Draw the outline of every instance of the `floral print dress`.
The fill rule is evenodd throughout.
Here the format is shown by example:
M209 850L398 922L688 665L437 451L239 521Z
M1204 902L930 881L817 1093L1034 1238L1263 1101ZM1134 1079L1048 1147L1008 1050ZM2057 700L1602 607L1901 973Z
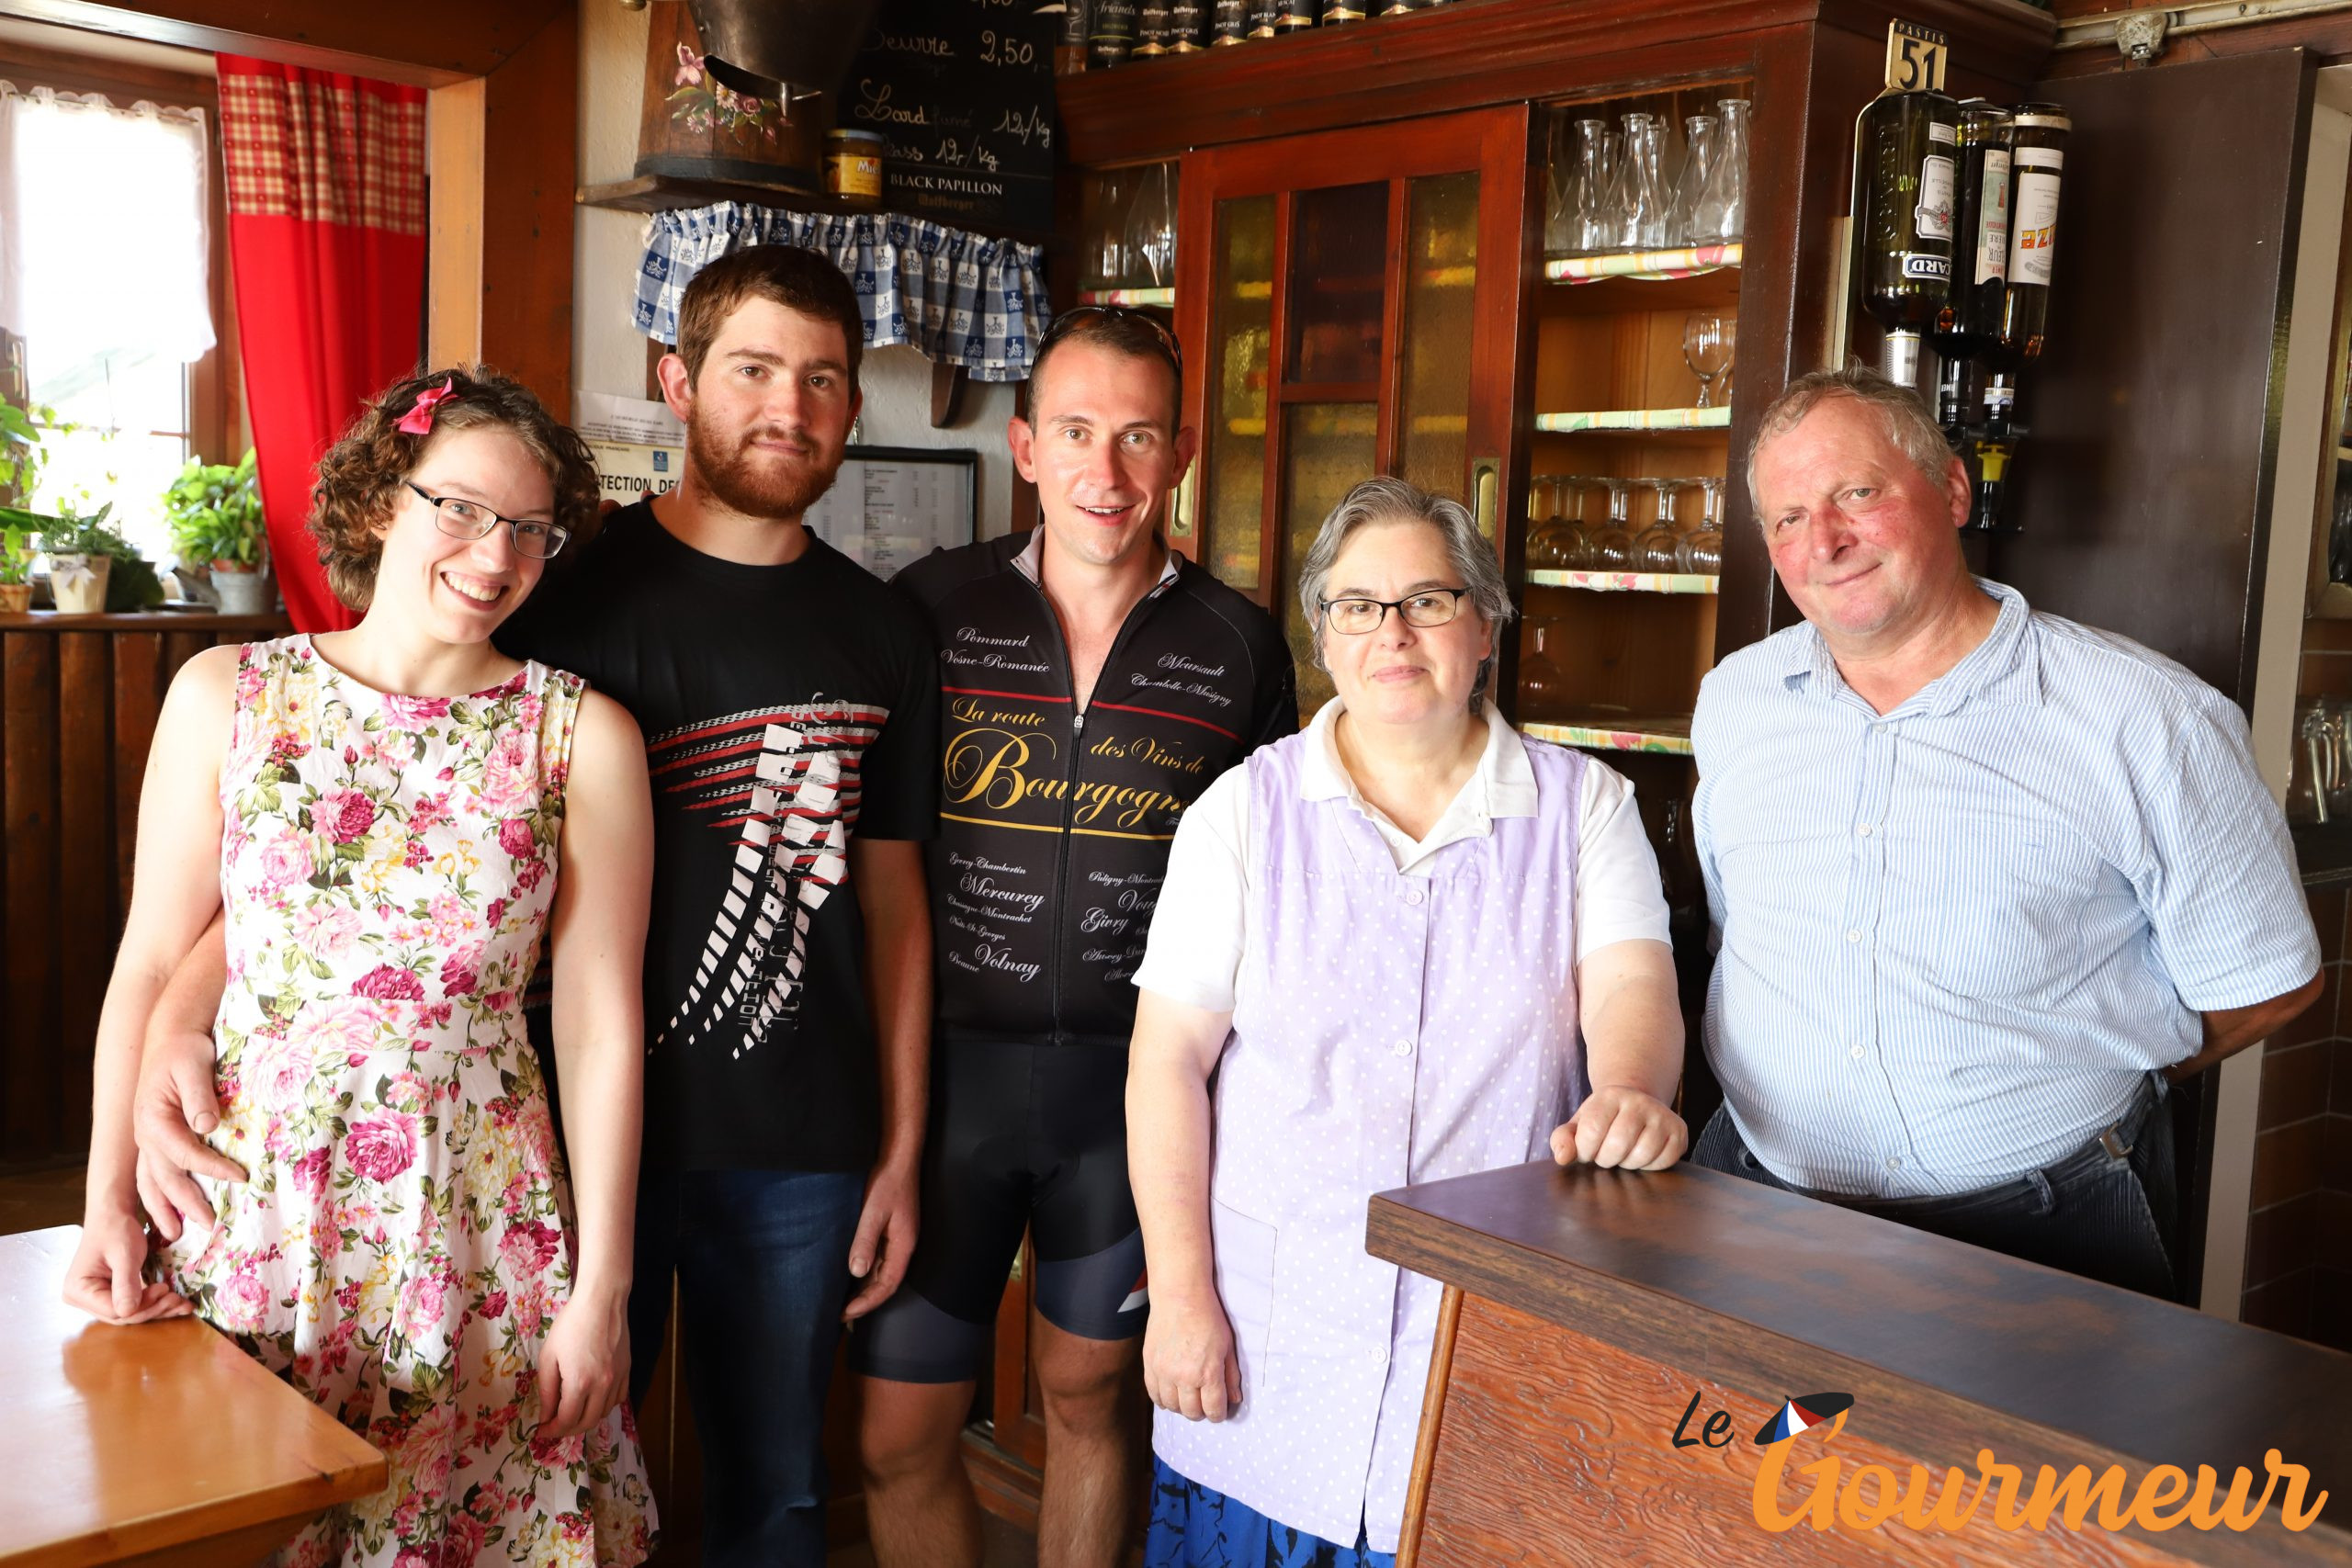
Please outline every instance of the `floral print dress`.
M209 1238L190 1231L163 1257L166 1276L212 1324L390 1458L390 1484L372 1498L332 1511L286 1549L278 1562L443 1568L491 1563L633 1565L650 1551L655 1517L643 1462L625 1404L586 1437L542 1442L536 1374L542 1343L574 1277L570 1200L539 1065L524 1030L520 1004L552 902L569 752L582 682L534 661L501 685L458 699L383 694L339 673L300 635L243 649L231 745L222 770L222 878L230 979L215 1028L222 1122L209 1142L249 1170L249 1183L209 1184L220 1223Z

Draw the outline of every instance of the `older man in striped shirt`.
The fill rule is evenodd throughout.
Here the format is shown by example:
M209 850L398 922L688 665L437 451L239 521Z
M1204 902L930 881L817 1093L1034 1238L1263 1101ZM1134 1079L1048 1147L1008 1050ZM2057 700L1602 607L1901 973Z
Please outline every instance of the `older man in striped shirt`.
M1752 497L1778 576L1805 620L1728 658L1703 684L1693 730L1701 778L1693 820L1719 945L1703 1037L1726 1101L1693 1148L1694 1161L2129 1288L2172 1295L2173 1154L2163 1090L2291 1020L2319 992L2318 953L2280 812L2256 773L2240 710L2178 665L2129 640L2030 609L2013 589L1971 576L1959 547L1971 486L1917 396L1868 371L1819 372L1794 381L1764 414L1747 468Z

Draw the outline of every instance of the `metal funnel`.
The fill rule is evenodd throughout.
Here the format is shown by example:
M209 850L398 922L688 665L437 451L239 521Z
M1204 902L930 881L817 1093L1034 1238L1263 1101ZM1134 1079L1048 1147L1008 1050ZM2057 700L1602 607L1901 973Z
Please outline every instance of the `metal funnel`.
M776 96L772 88L729 78L745 76L790 85L795 96L836 91L873 25L881 0L689 0L692 16L713 73L735 89Z

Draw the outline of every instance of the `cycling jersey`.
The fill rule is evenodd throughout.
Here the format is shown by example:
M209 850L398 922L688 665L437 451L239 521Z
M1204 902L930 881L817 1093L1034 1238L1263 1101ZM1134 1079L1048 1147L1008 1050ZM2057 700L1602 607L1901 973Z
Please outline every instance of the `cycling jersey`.
M1043 529L930 555L893 579L926 610L940 661L943 784L939 837L928 846L938 1021L942 1037L1125 1045L1136 1009L1133 986L1179 815L1208 784L1260 745L1296 729L1296 695L1290 652L1272 615L1173 551L1157 584L1125 618L1082 714L1076 710L1067 642L1037 578Z
M1087 1338L1119 1341L1142 1333L1148 1302L1140 1234L1126 1178L1124 1056L1136 1006L1130 978L1141 961L1178 817L1208 784L1256 747L1296 728L1296 701L1290 653L1272 617L1246 598L1171 553L1159 579L1123 624L1082 714L1076 709L1066 639L1038 581L1041 532L933 554L895 578L926 610L940 661L945 799L928 864L935 951L935 1032L918 1244L899 1291L854 1329L850 1364L865 1376L939 1383L975 1378L989 1355L989 1326L1025 1227L1036 1254L1035 1307L1058 1328Z

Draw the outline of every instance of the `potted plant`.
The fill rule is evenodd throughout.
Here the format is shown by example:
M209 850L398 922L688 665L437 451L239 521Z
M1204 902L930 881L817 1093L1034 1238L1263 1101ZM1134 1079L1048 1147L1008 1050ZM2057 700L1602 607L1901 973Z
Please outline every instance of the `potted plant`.
M234 466L190 462L164 494L165 516L180 556L183 575L193 576L196 570L209 570L210 584L224 614L265 614L269 608L266 541L254 451L250 449Z
M30 533L11 520L0 526L0 613L23 614L29 610L32 589L30 571L33 556ZM11 509L0 509L3 513Z
M113 505L109 502L85 517L74 511L45 520L40 536L41 547L50 558L51 591L60 612L83 614L141 609L160 603L164 596L154 570L131 544L106 523Z
M110 502L87 518L68 514L51 519L40 536L41 547L49 558L51 593L60 613L94 614L105 611L108 581L120 536L104 525L112 507ZM121 553L130 553L127 545L121 545Z

